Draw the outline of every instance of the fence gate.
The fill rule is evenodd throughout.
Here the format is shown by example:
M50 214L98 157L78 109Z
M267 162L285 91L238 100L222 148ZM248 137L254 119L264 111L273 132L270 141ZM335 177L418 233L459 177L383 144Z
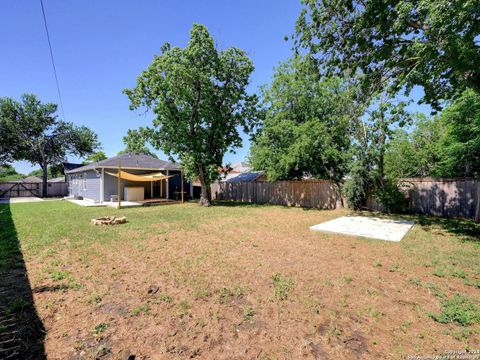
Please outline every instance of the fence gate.
M38 183L9 182L0 183L0 198L25 197L36 197L40 196L40 184Z

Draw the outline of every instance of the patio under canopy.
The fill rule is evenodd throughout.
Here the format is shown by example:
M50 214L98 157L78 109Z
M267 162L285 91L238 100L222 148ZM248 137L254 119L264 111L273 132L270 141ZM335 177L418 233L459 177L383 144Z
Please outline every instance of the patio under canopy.
M104 172L112 176L127 180L141 182L149 182L171 178L171 177L179 175L179 174L170 175L168 176L160 172L145 174L140 175L138 174L132 174L128 172L121 170L120 169L119 173Z

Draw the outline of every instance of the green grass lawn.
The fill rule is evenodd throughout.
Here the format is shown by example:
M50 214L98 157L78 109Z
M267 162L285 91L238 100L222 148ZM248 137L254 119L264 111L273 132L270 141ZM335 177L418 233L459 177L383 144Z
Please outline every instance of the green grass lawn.
M0 270L5 274L22 267L26 269L31 295L22 293L4 300L3 310L24 312L31 300L45 330L44 349L49 358L77 358L108 357L115 359L130 354L143 358L281 359L285 358L396 359L411 355L439 354L443 351L480 348L480 225L472 222L408 216L417 223L400 244L310 231L308 226L345 215L348 211L322 211L270 206L221 204L207 208L191 204L121 209L80 207L62 200L26 204L0 205ZM105 215L127 216L129 223L115 226L93 226L89 219Z

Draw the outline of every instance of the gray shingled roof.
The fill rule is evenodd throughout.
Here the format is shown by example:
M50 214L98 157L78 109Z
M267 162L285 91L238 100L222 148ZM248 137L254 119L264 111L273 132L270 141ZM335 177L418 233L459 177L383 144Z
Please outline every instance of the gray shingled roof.
M90 164L65 172L67 174L82 172L88 170L102 168L117 168L120 161L120 165L122 168L137 169L162 170L180 170L180 166L174 163L162 160L143 154L138 154L126 153L97 162Z

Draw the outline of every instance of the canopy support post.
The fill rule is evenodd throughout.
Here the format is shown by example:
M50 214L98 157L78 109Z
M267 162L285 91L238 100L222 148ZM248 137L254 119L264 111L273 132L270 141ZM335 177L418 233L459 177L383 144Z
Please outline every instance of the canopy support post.
M120 209L121 209L121 171L121 164L119 159L118 166L118 178L117 176L118 181L117 182L118 204L117 208Z

